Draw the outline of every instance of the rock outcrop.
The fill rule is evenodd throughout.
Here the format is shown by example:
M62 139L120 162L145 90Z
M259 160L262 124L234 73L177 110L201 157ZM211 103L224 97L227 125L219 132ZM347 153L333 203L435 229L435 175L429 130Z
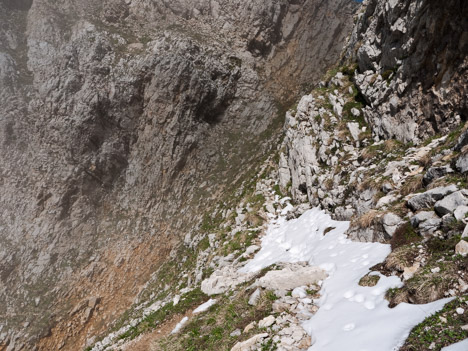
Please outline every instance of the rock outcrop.
M356 76L356 83L367 104L363 111L365 117L372 127L373 135L378 139L388 139L393 138L406 142L417 143L426 138L437 133L447 134L455 125L467 119L468 108L466 99L467 83L467 65L468 39L465 28L468 24L468 10L464 1L454 0L442 3L434 0L414 1L403 1L395 0L387 1L369 0L354 30L348 53L357 60L359 72Z

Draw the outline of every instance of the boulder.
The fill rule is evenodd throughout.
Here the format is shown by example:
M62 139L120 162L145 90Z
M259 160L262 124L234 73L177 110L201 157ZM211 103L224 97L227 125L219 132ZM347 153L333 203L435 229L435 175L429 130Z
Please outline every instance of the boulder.
M468 205L468 199L463 195L461 191L457 191L453 193L436 202L434 208L436 212L439 216L443 216L450 213L451 214L460 206L464 206Z
M232 351L247 351L251 349L251 347L255 347L257 343L268 337L268 333L261 333L263 334L258 334L245 341L236 343L231 350Z
M297 287L315 284L319 281L325 279L327 276L326 272L321 268L308 266L304 266L297 264L292 264L281 270L268 271L266 275L259 279L258 284L259 285L264 288L276 290L284 293Z
M361 131L359 127L359 123L355 122L351 122L347 123L347 126L353 139L356 141L360 140L359 139L359 136Z
M458 190L457 186L453 184L442 187L438 187L430 190L423 193L418 194L414 196L408 200L408 207L412 209L413 211L417 211L425 208L429 208L433 206L437 201L442 199L446 196Z
M454 212L454 217L459 221L463 220L468 212L468 206L463 205L458 207L457 207Z
M455 253L458 254L465 256L468 254L468 242L464 240L462 240L456 245L455 249Z
M442 219L438 218L431 218L419 224L419 228L421 233L425 235L431 235L438 229L439 229L442 223Z
M385 231L390 237L394 234L398 226L402 221L402 219L397 215L393 213L387 213L383 216L382 221L382 223Z
M233 266L226 266L222 268L217 270L208 278L203 281L201 285L201 289L205 294L210 295L219 294L224 292L234 287L251 279L254 275L254 273L244 273L238 272L237 268Z
M275 322L275 317L271 315L270 315L259 321L258 326L260 328L266 328L274 324Z
M464 230L462 234L462 238L467 238L468 236L468 224L467 224L464 229Z
M463 152L465 153L460 154L455 163L455 166L458 171L464 173L468 171L468 152Z
M249 299L248 304L254 306L257 304L260 297L261 291L260 289L256 289L251 295Z
M418 212L417 214L410 218L410 222L412 225L415 228L419 226L419 224L427 220L432 219L440 219L434 211L420 211L422 212Z
M461 150L464 146L468 145L468 130L465 130L459 137L457 142L453 149L455 151L461 151Z
M423 177L423 181L425 185L427 185L433 181L444 176L449 173L453 173L453 169L448 165L444 165L446 166L434 167L430 167L424 175Z

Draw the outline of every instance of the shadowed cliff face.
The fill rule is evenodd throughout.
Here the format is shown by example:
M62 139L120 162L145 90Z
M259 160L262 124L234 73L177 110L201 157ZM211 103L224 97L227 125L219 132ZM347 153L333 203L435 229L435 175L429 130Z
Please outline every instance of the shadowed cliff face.
M370 106L364 110L366 118L372 126L376 137L384 139L395 138L402 141L418 143L429 136L440 133L445 134L454 126L467 119L468 108L466 99L468 38L467 29L468 7L466 2L457 0L442 2L429 0L405 2L399 1L381 2L374 0L368 2L366 10L355 27L350 46L355 53L359 66L358 86ZM376 79L379 73L384 79Z
M346 36L350 31L355 3L346 0L322 1L151 1L147 0L67 1L6 1L0 1L0 163L0 344L15 349L44 337L41 349L75 349L83 344L87 333L92 335L105 328L108 322L129 305L150 274L160 265L175 243L192 230L206 209L230 187L235 187L275 142L287 102L316 79L328 65L336 61ZM91 296L100 296L99 305L90 317L72 311L78 302Z

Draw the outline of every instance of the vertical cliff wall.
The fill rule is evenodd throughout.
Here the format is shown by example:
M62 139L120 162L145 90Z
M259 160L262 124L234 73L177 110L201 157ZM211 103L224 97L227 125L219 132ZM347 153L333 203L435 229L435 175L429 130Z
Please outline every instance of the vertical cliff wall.
M43 349L76 349L91 327L96 332L129 305L148 277L164 260L174 245L190 232L213 201L220 199L227 188L235 186L276 142L283 116L289 101L318 78L326 67L337 60L346 37L351 31L353 12L357 5L349 0L319 1L151 1L143 0L71 1L63 0L7 1L0 1L0 188L0 320L0 345L10 350L31 349L26 343L46 337ZM81 301L89 301L92 307L80 306Z

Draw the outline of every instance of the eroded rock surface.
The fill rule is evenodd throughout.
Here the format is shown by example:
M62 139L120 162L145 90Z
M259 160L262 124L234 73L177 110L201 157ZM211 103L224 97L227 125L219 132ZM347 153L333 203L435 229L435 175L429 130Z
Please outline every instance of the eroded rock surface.
M0 190L0 294L1 344L9 343L12 350L20 349L25 341L34 342L44 336L40 349L75 349L83 343L85 333L96 334L113 318L108 311L118 313L125 309L149 276L200 218L204 210L223 193L225 186L236 184L275 140L277 121L283 114L285 104L300 90L301 85L316 80L326 66L335 62L352 24L352 14L357 5L346 0L321 1L161 1L135 0L77 1L0 1L0 143L1 147ZM78 312L65 323L68 308L90 296L102 296L101 302L93 312Z

